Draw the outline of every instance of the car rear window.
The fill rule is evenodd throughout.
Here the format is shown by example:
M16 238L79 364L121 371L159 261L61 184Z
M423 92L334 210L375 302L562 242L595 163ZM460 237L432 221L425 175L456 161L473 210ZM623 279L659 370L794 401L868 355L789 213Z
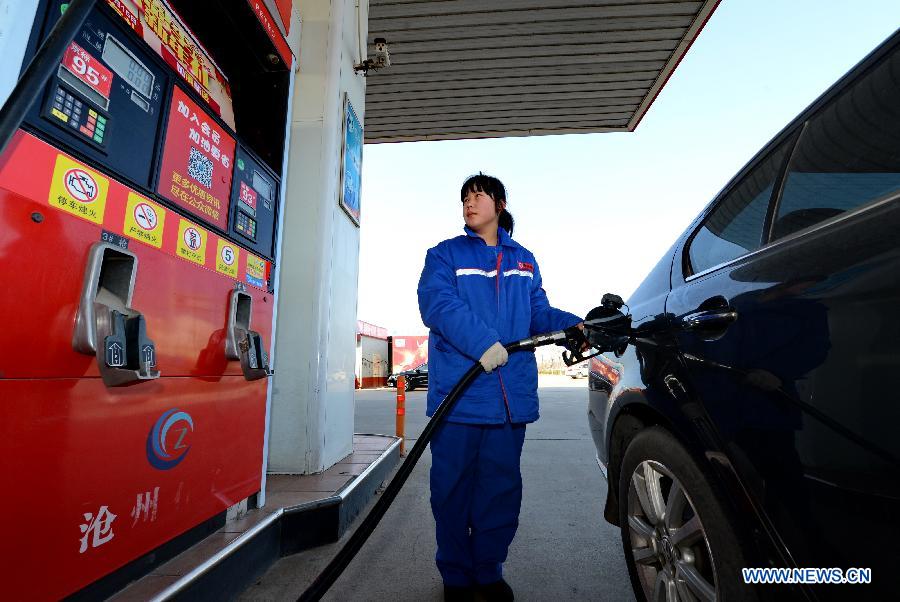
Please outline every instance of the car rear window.
M900 49L895 52L864 75L808 122L792 156L772 227L772 239L778 239L868 203L900 193Z

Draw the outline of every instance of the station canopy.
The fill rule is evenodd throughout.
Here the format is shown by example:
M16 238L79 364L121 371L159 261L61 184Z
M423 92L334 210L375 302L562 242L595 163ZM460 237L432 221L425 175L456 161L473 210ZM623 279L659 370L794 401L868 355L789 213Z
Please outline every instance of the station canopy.
M624 131L633 131L718 4L718 0L661 2L649 0L369 0L369 57L374 57L373 39L386 38L392 66L367 74L365 141L369 143Z

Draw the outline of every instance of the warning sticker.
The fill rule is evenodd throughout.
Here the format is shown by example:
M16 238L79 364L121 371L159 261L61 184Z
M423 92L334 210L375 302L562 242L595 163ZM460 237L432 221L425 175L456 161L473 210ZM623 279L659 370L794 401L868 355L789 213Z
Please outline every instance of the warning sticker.
M177 255L183 258L201 265L205 265L206 261L206 252L208 236L207 231L197 226L186 220L180 219L179 234L177 244Z
M162 245L166 210L165 209L133 192L129 192L124 224L124 233L128 236L160 249Z
M233 278L237 278L238 268L239 248L235 245L222 238L218 239L216 263L216 271Z
M258 288L264 288L265 284L265 261L255 256L248 254L246 273L246 282Z
M97 224L103 223L107 195L109 187L109 180L69 158L60 154L57 158L52 179L48 201L50 205Z

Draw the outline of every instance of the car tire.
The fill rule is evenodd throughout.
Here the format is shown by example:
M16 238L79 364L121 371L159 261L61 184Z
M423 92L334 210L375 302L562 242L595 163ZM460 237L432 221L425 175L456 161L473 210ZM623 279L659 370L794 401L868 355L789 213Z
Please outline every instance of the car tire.
M749 556L740 544L739 532L707 475L683 445L668 431L659 427L651 427L638 433L627 446L619 472L619 517L624 555L637 600L705 600L722 601L757 600L753 586L743 584L740 568L752 566L745 561Z
M412 391L415 389L415 385L413 384L411 380L407 379L405 383L405 388L404 386L406 392Z

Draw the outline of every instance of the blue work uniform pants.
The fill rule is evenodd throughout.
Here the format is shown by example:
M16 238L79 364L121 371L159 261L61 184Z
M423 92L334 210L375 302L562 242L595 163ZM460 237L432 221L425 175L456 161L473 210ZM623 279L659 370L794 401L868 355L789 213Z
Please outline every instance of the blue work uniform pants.
M502 567L517 528L522 496L520 461L526 430L526 424L478 425L446 422L437 429L431 441L432 464L430 475L432 509L436 524L437 553L436 563L445 584L455 586L492 583L502 578Z

